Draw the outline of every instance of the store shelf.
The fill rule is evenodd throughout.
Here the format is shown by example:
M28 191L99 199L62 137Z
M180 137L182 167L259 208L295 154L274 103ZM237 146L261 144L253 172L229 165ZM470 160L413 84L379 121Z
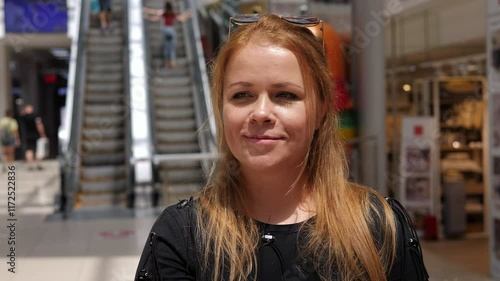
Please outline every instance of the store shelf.
M465 195L468 196L483 195L484 191L484 187L483 184L479 183L472 184L466 183L465 190Z
M484 223L478 222L474 222L476 223L467 223L466 226L466 232L469 233L483 233L484 229Z
M480 151L484 148L480 147L476 147L462 146L456 148L451 146L441 146L440 149L443 152L463 151Z
M460 125L456 125L441 123L440 126L441 129L459 130L481 130L477 128L471 128Z
M485 232L487 222L485 220L487 211L484 202L487 201L485 190L487 175L486 164L484 160L487 148L483 144L487 127L485 123L484 102L487 88L483 77L444 77L435 79L433 86L434 96L433 103L434 113L439 126L439 135L444 144L440 146L439 152L440 156L440 173L443 180L446 174L454 174L459 181L465 185L465 191L466 202L465 206L466 234L479 234ZM459 146L453 148L452 143ZM444 182L438 183L443 186Z
M466 203L465 208L467 216L468 215L482 215L484 211L484 207L483 204L477 203Z

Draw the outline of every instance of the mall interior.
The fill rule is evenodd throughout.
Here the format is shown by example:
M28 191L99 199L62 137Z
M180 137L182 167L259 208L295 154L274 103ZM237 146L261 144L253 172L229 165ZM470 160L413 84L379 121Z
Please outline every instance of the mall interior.
M0 195L0 280L101 280L118 281L133 280L139 258L152 224L165 207L196 194L205 185L213 161L216 157L215 126L211 112L208 65L227 38L230 17L237 14L269 13L318 17L323 20L323 38L331 72L339 98L341 128L349 161L349 172L352 180L375 188L384 195L397 198L409 212L419 236L430 280L479 281L500 279L500 98L500 82L500 18L500 2L490 0L170 0L177 12L191 10L192 17L184 23L177 22L176 68L166 68L163 61L161 23L146 21L142 8L162 9L165 0L112 0L112 24L107 30L100 27L98 0L0 0L0 114L11 109L16 120L22 120L26 105L31 105L44 126L48 143L38 169L30 170L25 159L27 129L19 122L20 144L15 151L16 206L6 191L10 175L4 169L0 174L0 184L5 187ZM15 273L9 271L12 232L17 240ZM15 231L8 229L15 210Z

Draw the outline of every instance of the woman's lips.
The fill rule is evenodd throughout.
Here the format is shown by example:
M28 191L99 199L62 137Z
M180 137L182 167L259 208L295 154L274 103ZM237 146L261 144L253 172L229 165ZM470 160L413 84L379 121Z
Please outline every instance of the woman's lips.
M249 142L254 143L269 144L273 143L282 139L283 138L278 137L266 136L246 136Z

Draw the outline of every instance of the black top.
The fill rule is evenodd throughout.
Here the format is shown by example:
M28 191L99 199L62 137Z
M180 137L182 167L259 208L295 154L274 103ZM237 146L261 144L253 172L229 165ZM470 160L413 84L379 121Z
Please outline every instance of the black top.
M136 274L135 280L211 280L211 271L202 275L199 257L203 256L195 234L196 224L195 201L182 200L179 204L168 207L159 217L153 226L142 254ZM258 252L257 280L262 281L296 280L311 281L320 281L319 277L311 264L303 260L298 260L298 247L300 243L299 230L303 223L285 225L274 225L257 222L262 234ZM408 260L404 263L401 259L403 246L398 242L397 251L397 257L392 269L388 274L388 280L423 280L412 277L415 264ZM401 278L402 262L406 272L411 272L410 277ZM398 224L396 237L401 237L401 228ZM314 217L304 223L314 223ZM226 274L222 280L230 280ZM330 280L340 280L334 277ZM373 234L377 236L377 230Z
M37 123L42 121L39 117L34 114L26 114L21 117L22 122L25 130L27 140L28 139L38 139L40 136L37 127Z

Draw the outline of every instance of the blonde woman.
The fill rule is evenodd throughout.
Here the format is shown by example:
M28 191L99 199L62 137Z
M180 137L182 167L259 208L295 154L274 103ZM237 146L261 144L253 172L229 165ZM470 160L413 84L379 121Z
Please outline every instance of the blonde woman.
M338 135L338 115L332 108L334 97L322 45L308 28L320 26L322 21L312 18L281 17L274 15L240 15L231 19L231 28L228 41L220 51L212 69L212 101L218 129L218 144L220 155L209 183L201 192L196 200L185 200L166 209L153 226L138 267L136 280L336 280L420 280L411 261L401 261L403 247L396 246L400 235L392 210L383 197L371 189L347 181L346 163L343 145Z

